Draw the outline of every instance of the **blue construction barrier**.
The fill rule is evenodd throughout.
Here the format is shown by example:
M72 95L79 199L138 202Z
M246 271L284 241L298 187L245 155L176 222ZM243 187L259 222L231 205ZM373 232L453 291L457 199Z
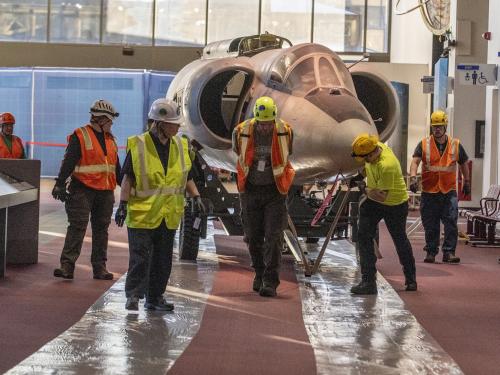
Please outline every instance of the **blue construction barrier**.
M147 111L151 103L158 98L164 97L175 74L168 72L139 70L39 68L0 68L0 112L12 112L16 118L15 133L27 143L28 157L41 160L42 176L57 176L68 136L76 128L89 122L89 107L95 99L106 99L113 103L120 115L115 121L112 129L120 149L120 160L124 160L124 148L128 136L141 133L144 129L147 119Z

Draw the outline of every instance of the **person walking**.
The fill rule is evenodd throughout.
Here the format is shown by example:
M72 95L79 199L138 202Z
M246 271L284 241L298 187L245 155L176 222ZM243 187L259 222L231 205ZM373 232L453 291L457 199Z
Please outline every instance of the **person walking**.
M13 134L14 127L15 123L15 118L13 114L8 112L0 114L1 135L0 133L0 158L25 159L26 155L24 150L23 143L22 139Z
M408 211L408 195L400 164L398 160L390 148L379 141L377 136L364 133L356 137L352 144L352 156L365 163L364 172L367 176L366 191L367 199L361 204L359 212L359 219L358 236L360 263L362 279L360 283L351 288L351 293L358 295L377 294L376 273L376 263L377 259L374 246L378 224L383 218L394 243L405 278L406 291L416 291L417 287L415 263L411 245L406 234L406 226Z
M92 233L92 247L91 260L94 279L113 280L113 274L106 269L108 237L108 229L111 219L114 202L114 190L117 184L117 178L120 174L120 166L115 139L111 132L112 123L119 115L111 103L105 100L96 100L90 108L90 123L75 130L68 138L68 144L52 194L55 199L64 202L69 224L60 260L60 267L54 270L54 276L66 279L74 279L75 264L80 254L90 215ZM70 177L70 181L67 189L67 182Z
M279 273L283 243L283 234L287 221L287 212L286 199L288 191L292 184L295 172L289 161L289 156L292 152L293 137L292 128L284 121L277 117L277 108L272 98L263 96L257 99L253 112L254 117L239 124L233 131L233 150L238 157L237 164L237 185L240 197L243 224L245 236L255 273L253 284L253 290L266 297L276 297L276 290L280 282Z
M125 309L130 310L138 310L138 303L141 298L146 297L144 307L149 310L172 311L175 305L166 301L163 295L166 289L171 272L174 241L175 234L182 218L185 204L184 195L186 191L194 200L200 212L206 211L190 172L194 156L188 137L177 135L182 119L178 105L169 99L158 99L152 103L148 116L152 123L150 130L142 134L128 138L126 158L122 169L123 179L121 187L120 203L115 216L115 222L121 228L125 222L128 228L129 250L129 266L125 286L126 302Z
M425 233L425 245L424 249L427 253L424 262L433 264L439 251L440 239L440 221L444 226L444 240L442 245L443 263L460 263L460 258L455 255L458 238L458 202L456 186L457 163L463 178L462 192L466 195L470 195L471 191L470 178L470 173L467 162L468 156L458 139L449 137L446 133L448 122L447 114L440 109L431 114L431 135L423 139L417 146L414 152L410 168L410 189L413 193L418 191L417 172L421 161L422 163L422 190L420 206L421 218Z

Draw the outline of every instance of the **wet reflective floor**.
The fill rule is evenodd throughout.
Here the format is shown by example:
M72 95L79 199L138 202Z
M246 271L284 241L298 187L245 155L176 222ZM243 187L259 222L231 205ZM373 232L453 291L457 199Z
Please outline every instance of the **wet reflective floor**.
M388 283L378 274L379 295L375 296L351 296L349 289L359 278L353 246L346 241L336 241L329 244L320 272L312 277L306 279L298 266L297 273L301 293L304 322L316 357L318 374L462 374L461 370L405 308L403 302ZM210 226L208 240L202 240L197 263L175 261L166 299L175 303L175 312L146 312L141 305L139 313L125 311L124 276L92 306L78 323L12 369L6 374L165 374L189 344L199 328L207 298L211 291L214 275L218 268L217 257L213 240L213 233L223 233ZM315 248L310 248L309 257L315 258Z
M350 291L351 286L360 280L354 248L349 242L343 240L330 243L322 263L321 272L307 279L302 272L297 272L303 304L303 317L308 334L315 353L318 374L374 374L463 374L454 361L423 328L405 307L403 302L395 291L381 275L377 274L378 296L351 296ZM310 257L314 257L315 251L311 248Z

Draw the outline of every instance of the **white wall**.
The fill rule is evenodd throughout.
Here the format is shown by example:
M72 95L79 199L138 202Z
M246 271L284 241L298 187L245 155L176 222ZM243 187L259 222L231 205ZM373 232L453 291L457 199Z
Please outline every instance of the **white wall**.
M403 15L396 15L395 2L393 0L391 38L391 64L377 64L377 69L389 79L409 84L409 111L407 165L409 167L414 149L419 141L428 134L430 103L430 94L422 94L423 86L420 80L423 76L431 74L432 50L433 35L424 24L419 10ZM408 8L409 2L402 2L397 12L401 12Z
M359 63L362 64L368 64L369 69L381 74L391 81L396 81L409 84L408 135L407 164L408 170L413 152L418 142L424 137L428 135L428 95L422 93L422 84L420 80L423 76L428 74L428 65L424 64L404 64L382 63Z
M486 96L486 88L461 85L456 80L453 93L449 95L448 100L451 121L448 132L455 137L459 138L473 163L472 174L472 202L460 202L462 207L479 206L479 199L483 196L485 187L483 187L483 159L475 159L475 120L485 120ZM488 26L488 0L459 0L452 2L452 32L457 41L457 46L450 51L449 76L456 77L456 64L487 63L487 43L481 36Z
M484 195L491 184L500 184L500 161L499 163L500 135L499 125L500 111L498 84L497 87L488 87L486 93L486 118L485 151L483 167L483 193ZM500 15L500 1L495 0L490 1L489 12L489 25L488 30L492 35L491 40L487 42L488 46L487 62L490 64L500 64L500 58L498 54L500 51L500 22L498 22Z
M429 68L432 61L432 33L428 30L423 21L419 10L403 15L396 15L395 5L397 1L393 1L391 39L391 62L401 64L429 64ZM402 6L397 9L401 11L405 9L405 6L414 6L413 2L401 1Z

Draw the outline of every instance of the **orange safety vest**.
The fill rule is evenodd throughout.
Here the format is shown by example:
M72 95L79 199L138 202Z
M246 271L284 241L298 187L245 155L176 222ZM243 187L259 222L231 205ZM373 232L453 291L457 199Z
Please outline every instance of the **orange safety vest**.
M275 127L273 131L273 136L271 150L271 161L273 173L277 188L280 193L286 195L289 189L292 184L295 173L288 159L290 149L292 140L292 130L289 125L282 120L278 119L275 123ZM248 174L254 158L254 138L253 134L255 119L251 119L240 123L237 127L237 138L239 154L237 165L237 185L240 192L244 192Z
M20 159L23 157L24 151L23 144L21 138L20 138L12 134L12 151L8 148L3 135L1 135L0 148L0 158Z
M85 185L93 189L100 190L114 190L116 186L116 166L118 157L117 154L118 149L113 136L109 133L105 133L105 141L107 153L106 156L91 126L86 124L86 126L76 129L75 133L79 139L81 150L81 157L73 172L74 176ZM68 135L68 143L70 137Z
M433 136L422 139L422 191L430 193L446 193L452 190L456 190L456 182L457 164L459 153L459 140L448 137L447 144L442 156L440 154Z

